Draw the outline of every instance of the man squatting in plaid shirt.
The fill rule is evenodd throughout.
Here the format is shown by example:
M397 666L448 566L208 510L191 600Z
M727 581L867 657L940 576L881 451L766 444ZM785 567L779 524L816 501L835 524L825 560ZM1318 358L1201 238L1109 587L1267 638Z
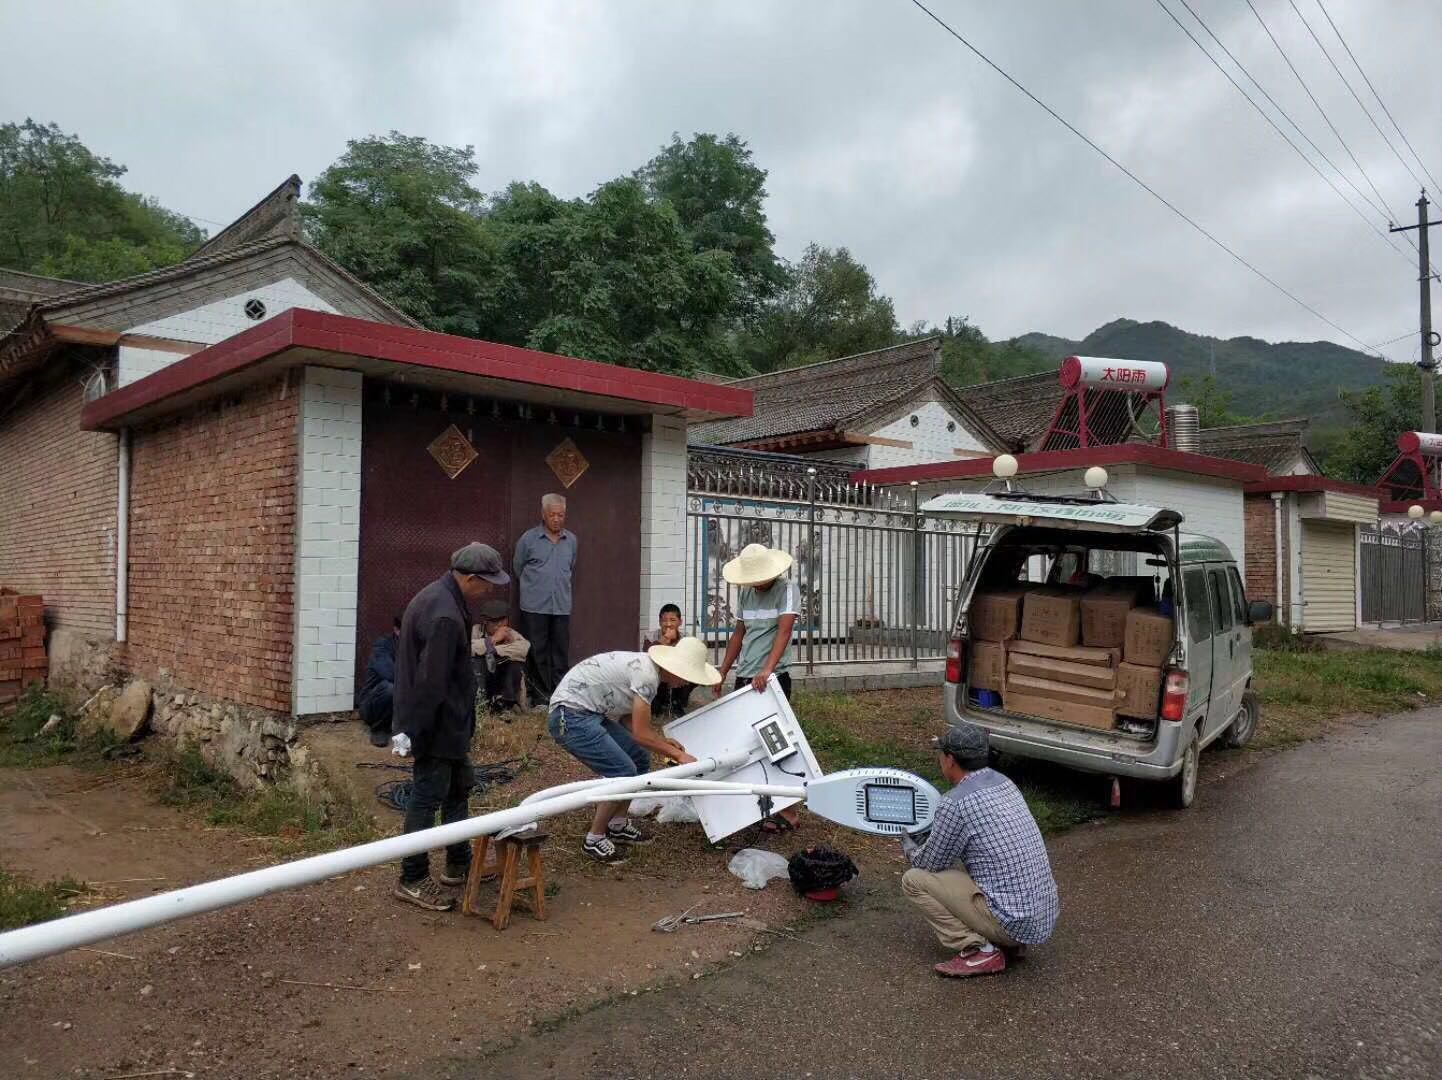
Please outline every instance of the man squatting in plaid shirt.
M967 724L951 727L937 742L941 772L954 786L942 796L930 831L920 841L903 834L902 847L912 866L901 878L902 893L920 909L943 946L958 952L954 958L934 966L939 975L954 977L998 973L1006 969L1007 955L1020 956L1024 946L1045 943L1051 936L1059 914L1058 896L1042 836L1019 790L1009 779L988 766L988 733L975 725Z

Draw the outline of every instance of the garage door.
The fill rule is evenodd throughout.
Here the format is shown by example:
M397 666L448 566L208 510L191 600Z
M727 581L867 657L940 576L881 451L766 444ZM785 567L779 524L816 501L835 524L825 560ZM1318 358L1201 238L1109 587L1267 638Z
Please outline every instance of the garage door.
M1303 610L1303 629L1309 632L1351 631L1356 628L1356 552L1355 527L1351 524L1311 521L1302 521L1301 559Z

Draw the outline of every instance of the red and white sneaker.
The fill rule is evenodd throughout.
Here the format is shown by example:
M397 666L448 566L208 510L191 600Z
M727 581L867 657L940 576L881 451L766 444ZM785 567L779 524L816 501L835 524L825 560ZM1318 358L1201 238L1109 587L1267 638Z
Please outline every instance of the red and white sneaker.
M993 948L989 951L984 951L980 948L972 949L962 953L948 961L936 964L933 970L945 977L964 977L999 973L1005 970L1007 965L1005 953L1001 949Z

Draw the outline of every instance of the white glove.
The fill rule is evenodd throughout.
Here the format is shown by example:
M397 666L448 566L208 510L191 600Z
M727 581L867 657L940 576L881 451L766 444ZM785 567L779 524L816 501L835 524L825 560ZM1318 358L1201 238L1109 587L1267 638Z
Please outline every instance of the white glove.
M391 752L395 755L401 757L407 757L411 755L411 743L409 737L404 733L396 733L391 740Z

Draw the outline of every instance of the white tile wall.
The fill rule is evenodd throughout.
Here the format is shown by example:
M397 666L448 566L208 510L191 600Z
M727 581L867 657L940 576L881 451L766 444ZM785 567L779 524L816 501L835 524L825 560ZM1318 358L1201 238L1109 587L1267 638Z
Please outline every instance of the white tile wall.
M299 510L297 520L296 632L294 642L294 711L297 716L350 710L353 706L359 547L359 511L362 432L362 374L319 367L306 367L301 389Z
M638 635L655 625L661 605L669 602L683 605L685 596L686 474L686 422L679 417L654 416L651 432L644 436L642 449L640 625ZM696 613L684 612L688 622Z
M866 463L867 468L887 468L943 461L957 460L954 448L982 451L987 448L968 430L959 418L955 417L939 402L928 401L896 421L867 433L873 436L912 442L911 449L871 444ZM913 427L910 421L912 415L918 416L918 424ZM955 424L955 431L947 431L948 422Z
M334 313L336 309L295 279L288 277L175 315L129 328L126 332L167 339L215 344L257 324L244 313L245 304L252 299L260 299L266 307L265 319L295 307ZM184 358L183 354L121 346L118 360L118 384L124 386Z

